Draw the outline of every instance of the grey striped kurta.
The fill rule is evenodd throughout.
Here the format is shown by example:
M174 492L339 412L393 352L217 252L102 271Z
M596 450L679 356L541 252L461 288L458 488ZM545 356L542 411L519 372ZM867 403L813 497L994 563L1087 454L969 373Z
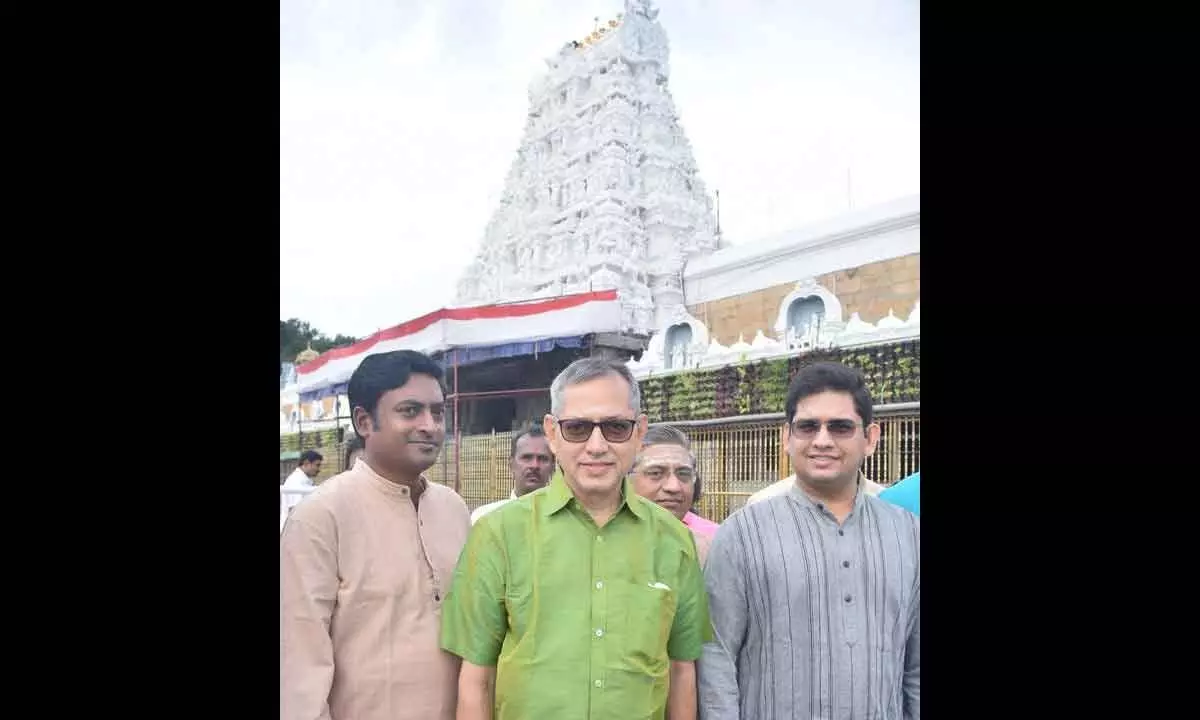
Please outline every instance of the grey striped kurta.
M795 487L787 493L740 509L722 524L709 551L705 573L715 640L707 645L698 666L701 720L919 720L920 648L920 531L916 515L859 491L852 510L840 528L833 514Z

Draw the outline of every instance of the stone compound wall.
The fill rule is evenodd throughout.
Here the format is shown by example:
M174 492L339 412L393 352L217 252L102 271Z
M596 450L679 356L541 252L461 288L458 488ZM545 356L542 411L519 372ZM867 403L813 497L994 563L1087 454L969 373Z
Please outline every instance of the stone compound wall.
M865 322L876 323L892 309L898 318L905 319L920 298L920 254L916 253L904 256L820 275L816 282L832 292L842 304L844 322L856 311ZM739 335L748 343L760 329L768 338L773 336L774 326L783 300L795 287L795 282L771 286L754 292L688 306L689 313L708 327L710 337L727 346L737 342Z

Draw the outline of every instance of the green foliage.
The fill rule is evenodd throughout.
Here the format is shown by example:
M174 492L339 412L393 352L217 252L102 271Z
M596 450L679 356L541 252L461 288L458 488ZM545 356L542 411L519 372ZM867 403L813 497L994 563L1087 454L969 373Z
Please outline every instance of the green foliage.
M318 353L322 353L330 349L354 344L358 339L347 335L338 334L331 339L306 322L293 318L286 321L280 321L280 362L294 362L296 356L311 344L312 349Z
M814 362L829 360L840 362L863 371L875 403L880 404L920 401L920 366L919 339L865 348L824 350L795 356L702 370L680 372L668 376L647 378L640 383L645 411L652 422L706 419L783 411L790 380L800 368Z
M302 433L303 446L300 445L301 433L280 434L279 442L280 452L314 449L319 451L323 448L337 448L337 428L330 428L318 431L306 431Z
M750 414L750 395L748 385L748 374L746 365L740 365L737 367L739 379L738 385L739 391L736 396L736 406L738 415Z

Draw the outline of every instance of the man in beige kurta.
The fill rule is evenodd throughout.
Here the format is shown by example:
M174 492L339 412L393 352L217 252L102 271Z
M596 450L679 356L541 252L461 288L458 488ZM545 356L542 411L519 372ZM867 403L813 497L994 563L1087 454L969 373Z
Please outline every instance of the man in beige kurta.
M438 649L441 605L469 528L469 512L463 500L449 488L428 482L417 509L410 500L409 489L382 479L361 459L350 471L330 479L293 512L281 538L281 583L283 667L280 717L289 720L438 720L455 716L458 659Z
M414 368L406 392L419 384L425 398L388 391L370 411L380 417L372 432L370 417L358 417L368 434L366 459L358 459L351 469L328 480L295 509L287 521L280 540L281 650L280 720L454 720L459 659L439 649L441 607L469 529L469 511L464 501L451 489L403 471L436 457L430 446L440 446L441 397L436 385ZM390 480L372 467L389 468Z

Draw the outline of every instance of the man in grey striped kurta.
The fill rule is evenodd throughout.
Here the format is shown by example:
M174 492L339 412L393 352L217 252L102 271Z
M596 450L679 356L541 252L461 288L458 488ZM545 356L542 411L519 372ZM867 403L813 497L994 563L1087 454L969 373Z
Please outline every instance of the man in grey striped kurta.
M878 440L878 426L871 424L871 405L860 378L843 366L804 368L788 393L789 455L797 472L797 485L787 493L743 508L724 521L712 544L705 571L714 635L698 665L700 716L703 720L919 720L919 631L920 585L919 520L909 512L866 494L858 477L858 466Z

